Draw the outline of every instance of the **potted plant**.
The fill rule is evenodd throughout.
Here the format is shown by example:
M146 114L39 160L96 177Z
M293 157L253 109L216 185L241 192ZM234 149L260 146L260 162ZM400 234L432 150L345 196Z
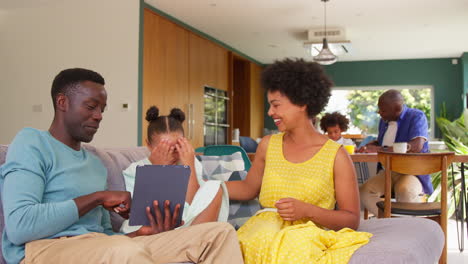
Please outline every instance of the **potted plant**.
M441 131L443 136L443 139L449 150L461 155L468 155L468 110L465 110L459 118L453 121L447 120L445 112L445 106L443 106L441 116L436 119L437 124ZM453 215L454 212L457 212L457 218L466 218L466 211L461 217L462 207L466 202L465 198L460 195L462 186L461 169L461 164L454 163L448 171L448 182L449 200L448 213L449 217ZM441 172L432 175L432 181L434 188L433 194L429 197L429 201L440 201L440 192ZM465 168L467 168L468 164L465 164ZM455 208L457 204L459 208Z

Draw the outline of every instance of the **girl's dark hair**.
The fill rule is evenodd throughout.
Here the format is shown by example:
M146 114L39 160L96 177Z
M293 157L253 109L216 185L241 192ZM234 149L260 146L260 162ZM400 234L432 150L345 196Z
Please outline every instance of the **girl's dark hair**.
M300 106L307 105L307 112L309 119L320 113L326 106L331 95L331 88L333 84L331 80L326 75L322 67L318 64L314 62L307 62L302 59L290 59L288 58L280 61L276 61L264 69L261 78L262 85L269 92L279 91L283 95L287 97L293 104Z
M346 117L338 112L334 112L332 113L327 113L321 118L320 122L320 126L323 131L326 132L328 127L333 127L337 125L339 125L341 131L344 132L348 129L349 121Z
M151 136L154 134L164 134L172 132L180 132L184 135L184 130L182 124L185 119L185 115L183 111L178 108L173 108L168 116L159 116L159 109L155 106L151 106L146 113L146 119L149 123L147 130L147 138L151 143Z

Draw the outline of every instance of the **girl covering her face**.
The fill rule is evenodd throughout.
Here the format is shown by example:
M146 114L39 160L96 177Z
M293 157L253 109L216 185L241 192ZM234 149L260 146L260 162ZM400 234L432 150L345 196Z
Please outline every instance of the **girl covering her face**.
M156 106L152 106L147 110L146 119L149 122L147 130L147 138L146 142L150 153L149 157L131 164L123 173L127 191L132 192L135 181L136 167L143 165L174 165L178 164L183 165L190 166L191 170L182 218L184 226L213 221L227 221L229 205L229 200L226 192L224 183L217 181L206 181L202 180L202 165L195 157L194 149L190 143L184 136L184 132L182 124L185 119L185 114L179 108L173 108L168 116L159 116L159 110ZM139 227L129 226L127 220L122 225L121 232L128 233Z

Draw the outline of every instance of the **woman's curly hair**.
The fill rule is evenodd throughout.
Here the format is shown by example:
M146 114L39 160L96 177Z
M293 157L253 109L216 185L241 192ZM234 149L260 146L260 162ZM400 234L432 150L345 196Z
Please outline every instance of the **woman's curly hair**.
M287 97L294 104L300 106L307 105L307 113L310 118L314 117L324 109L328 102L331 95L331 88L334 84L326 75L322 67L318 64L314 62L307 62L302 59L291 59L287 58L280 61L276 61L264 69L261 78L262 85L269 92L279 91L283 95Z
M321 118L320 122L320 126L323 131L326 132L328 127L333 127L337 125L339 125L341 131L344 132L348 129L349 121L347 117L343 115L338 112L335 112L331 113L327 113Z

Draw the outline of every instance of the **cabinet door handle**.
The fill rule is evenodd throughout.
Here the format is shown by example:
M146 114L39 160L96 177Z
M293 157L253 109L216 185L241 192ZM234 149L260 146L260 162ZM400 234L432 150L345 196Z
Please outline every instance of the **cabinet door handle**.
M193 140L193 133L194 125L193 127L194 121L193 108L193 104L188 104L188 133L187 133L189 140Z
M194 122L195 124L194 115L194 106L193 104L189 104L191 105L191 139L194 139Z
M187 118L188 116L187 123L187 132L186 136L190 141L191 139L191 104L187 104Z

